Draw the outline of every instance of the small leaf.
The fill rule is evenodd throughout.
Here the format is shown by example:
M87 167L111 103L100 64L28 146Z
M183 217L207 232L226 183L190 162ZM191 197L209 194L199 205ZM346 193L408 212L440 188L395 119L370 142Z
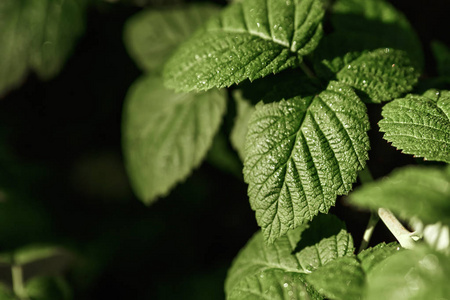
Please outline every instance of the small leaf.
M366 249L357 255L357 257L361 263L362 268L367 274L372 268L385 259L396 253L400 250L400 246L397 242L393 242L388 244L382 243L375 246L371 248Z
M84 30L83 7L76 1L58 1L48 0L32 1L2 0L0 6L0 96L21 84L30 69L35 71L39 77L45 80L51 78L59 72L70 53L76 40Z
M267 0L246 0L231 4L217 17L212 19L188 41L179 48L167 63L164 70L164 77L167 87L181 91L206 90L215 87L226 87L247 79L253 80L291 67L298 66L304 56L312 52L317 45L322 35L322 27L321 22L324 15L324 10L320 0L297 0L291 1Z
M438 74L443 77L447 77L449 81L450 79L450 48L449 48L444 44L438 41L433 41L431 45L432 50L436 61Z
M357 58L352 61L336 74L338 80L345 83L363 93L363 99L369 102L379 103L383 101L388 101L402 94L411 90L418 80L419 74L412 66L407 54L403 51L385 48L387 49L379 49L369 52L364 52Z
M242 96L242 91L237 90L233 92L233 97L236 103L236 107L237 113L232 131L230 135L230 139L233 146L237 152L242 161L244 161L245 155L245 141L248 130L248 122L251 115L255 110L254 106L246 99Z
M310 273L320 266L328 263L339 257L351 255L354 251L352 238L345 230L345 225L333 215L320 215L309 224L301 226L294 230L290 231L284 236L278 239L274 244L265 245L261 231L254 235L247 244L240 252L234 261L232 266L229 270L225 285L225 290L228 295L245 278L251 276L258 276L263 272L267 270L281 270L287 273L291 273L306 274Z
M311 274L306 277L306 280L321 294L330 299L343 300L361 299L365 285L365 274L360 265L359 261L354 257L341 257L325 265L320 267Z
M447 299L450 294L450 286L447 281L450 277L450 258L438 252L435 252L424 247L419 247L412 250L406 250L395 254L386 259L375 267L368 273L367 280L367 288L366 299L371 300L387 299L406 300L439 299Z
M363 169L368 158L369 140L366 132L370 128L365 106L350 88L341 83L331 82L327 89L316 96L298 97L274 103L257 105L249 123L249 130L246 140L246 158L244 164L244 179L249 184L248 193L252 209L256 211L256 218L262 229L266 241L270 243L290 230L311 219L320 212L326 213L335 202L336 196L348 193L356 179L357 171Z
M36 277L29 280L26 284L25 289L28 296L31 300L69 300L73 299L72 291L69 285L63 278L59 277Z
M445 91L429 90L423 96L409 94L405 98L397 99L385 105L382 112L383 119L379 123L380 131L385 132L384 138L406 154L412 154L419 157L423 157L428 160L435 160L450 163L450 91Z
M176 94L162 87L162 80L158 77L148 75L139 80L131 87L126 99L123 121L123 144L127 170L136 193L143 202L150 204L158 197L164 196L179 182L183 180L198 166L205 156L221 123L221 118L226 109L225 93L215 90L205 93Z
M387 1L381 0L337 0L332 7L331 20L332 25L336 31L343 35L349 35L349 43L344 44L350 47L346 52L355 51L360 51L365 49L372 50L380 48L392 48L404 51L408 53L415 67L422 70L423 66L424 56L419 38L405 16Z
M207 4L193 4L188 6L171 9L152 9L144 10L131 17L125 24L124 33L124 40L128 51L139 67L146 71L161 71L164 64L179 44L183 42L194 33L196 29L208 19L219 11L218 6Z
M305 275L294 272L285 272L281 270L273 269L266 270L258 274L246 277L238 283L238 284L231 292L227 298L229 300L236 300L251 299L256 300L265 299L282 300L286 299L295 300L318 300L323 299L314 289L309 286L304 279Z
M439 222L450 225L450 174L446 171L436 167L423 167L415 166L396 170L383 180L367 184L353 192L350 197L350 201L355 204L367 208L374 209L382 207L388 209L405 219L409 219L415 217L427 224Z

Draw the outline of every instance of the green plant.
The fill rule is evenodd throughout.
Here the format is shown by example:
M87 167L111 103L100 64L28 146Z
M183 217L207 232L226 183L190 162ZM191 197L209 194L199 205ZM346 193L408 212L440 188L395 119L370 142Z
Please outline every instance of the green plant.
M450 294L447 282L450 275L449 241L450 191L450 127L450 92L432 85L448 86L448 69L449 49L436 42L433 47L439 64L440 78L418 83L424 63L420 41L404 16L387 2L379 0L287 0L246 0L234 2L219 12L215 6L193 5L183 9L143 12L133 17L126 26L125 39L130 53L146 74L132 86L126 100L123 125L123 144L127 168L135 191L142 201L148 204L165 195L196 168L205 157L225 113L227 98L233 98L237 114L230 139L243 161L243 175L248 187L249 201L261 229L239 253L229 271L225 286L227 299L360 299L441 299ZM421 166L406 166L374 182L366 164L371 144L383 142L369 139L370 124L368 110L383 105L379 127L385 140L404 153L438 163L432 165L416 160ZM355 251L352 238L341 221L328 213L338 197L348 195L359 176L362 185L346 199L353 205L373 211L359 251ZM378 218L382 219L399 243L380 244L367 248ZM416 230L411 234L394 216L399 216ZM232 163L224 165L233 173ZM200 25L207 16L212 16L205 24ZM167 54L174 51L166 63Z
M401 1L371 0L78 0L0 0L0 272L0 299L216 299L225 296L229 299L447 299L450 292L447 282L450 275L450 51L448 44L432 40L420 25L427 23L421 11L420 22L413 23L422 35L420 40L406 17L389 3L402 7ZM242 246L257 227L261 228Z

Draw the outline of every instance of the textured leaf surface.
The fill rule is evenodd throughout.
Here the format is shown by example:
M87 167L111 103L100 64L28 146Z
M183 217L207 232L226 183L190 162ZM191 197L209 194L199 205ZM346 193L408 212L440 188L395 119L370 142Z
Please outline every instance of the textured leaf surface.
M222 116L226 108L225 94L221 91L215 90L205 93L176 94L164 88L160 77L146 76L132 86L127 97L124 110L123 131L123 143L127 169L134 189L139 198L146 203L152 203L157 197L166 195L172 187L189 175L192 170L200 164L212 142L214 136L220 125Z
M395 242L387 244L382 243L375 246L371 248L366 249L357 255L358 260L361 262L361 266L364 272L368 272L376 265L388 257L398 252L400 248L399 244Z
M241 280L250 276L258 276L263 272L267 270L281 270L287 273L308 274L320 266L328 263L339 257L347 256L352 254L354 250L352 237L345 230L345 224L332 215L319 215L310 224L302 226L294 230L290 231L284 236L280 238L272 245L266 245L261 232L256 233L247 244L240 252L229 271L225 284L225 290L228 295L237 286ZM255 278L249 281L254 282Z
M449 257L437 252L424 248L403 251L388 258L379 264L368 274L367 281L367 292L366 299L371 300L387 299L406 300L439 299L447 299L450 294L450 286L447 281L450 277L450 261Z
M30 69L34 71L43 79L48 79L59 72L71 51L75 41L81 34L84 27L83 10L77 1L64 1L42 0L38 1L28 0L1 0L0 5L0 94L1 95L21 84Z
M384 138L397 148L408 154L412 154L419 157L423 157L428 160L435 160L450 163L450 91L445 91L429 90L423 96L409 94L404 98L395 100L385 105L382 112L383 119L379 123L380 131L385 132Z
M346 52L345 55L339 56L339 50L343 43L343 36L336 34L332 34L324 40L324 48L329 52L335 52L326 54L329 57L321 60L320 63L316 63L315 68L319 75L326 78L331 78L335 77L339 80L358 90L363 97L361 98L366 102L379 103L383 101L388 101L403 94L411 90L418 80L419 74L414 68L406 52L389 48L382 48L371 51L353 52Z
M440 76L446 77L450 79L450 48L449 48L444 44L440 42L436 41L435 41L431 44L435 60L436 58L437 69Z
M227 298L229 300L236 300L251 299L258 300L262 299L279 300L289 299L296 300L304 300L323 299L315 290L306 284L304 277L305 275L294 272L285 272L282 270L272 269L270 270L265 270L259 274L246 277L233 289Z
M182 91L205 90L215 87L225 87L248 79L253 80L298 65L303 56L315 49L322 35L322 28L321 23L324 13L321 1L317 0L296 0L290 1L268 0L246 0L231 4L217 17L212 19L190 39L178 49L166 65L164 72L164 76L167 87Z
M384 101L388 101L402 94L411 90L418 80L419 74L413 67L406 52L387 48L374 50L370 52L365 52L345 66L336 74L338 80L345 83L363 93L363 99L369 102L373 102L378 103Z
M415 217L427 224L435 223L439 221L446 225L450 225L450 172L436 167L419 167L409 167L394 171L386 179L368 184L352 193L350 198L351 202L361 206L374 209L381 207L386 208L406 219Z
M128 51L140 68L146 71L161 71L164 64L179 44L183 42L192 35L199 26L220 10L217 6L206 4L195 4L189 6L170 9L151 9L145 10L135 15L129 19L125 25L124 34L124 38Z
M256 211L256 218L263 231L265 239L270 243L290 230L311 219L320 212L326 212L335 203L336 195L346 194L350 190L359 170L364 169L369 143L366 131L370 128L365 105L361 102L352 89L340 83L332 82L327 89L316 96L304 97L295 97L286 101L258 105L249 122L249 130L246 141L246 158L244 164L244 179L249 184L248 193L252 209Z
M343 300L361 299L365 285L365 274L358 260L354 257L341 257L319 268L310 275L305 278L319 293L330 299Z

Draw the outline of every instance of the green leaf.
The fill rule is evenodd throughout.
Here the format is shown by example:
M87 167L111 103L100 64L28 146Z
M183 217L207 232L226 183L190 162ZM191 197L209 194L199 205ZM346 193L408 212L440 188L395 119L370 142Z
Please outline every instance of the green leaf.
M293 98L275 103L257 105L249 123L249 130L246 140L246 158L244 164L244 179L249 184L248 193L252 209L256 211L256 218L262 229L266 241L270 243L290 230L311 219L320 212L326 213L335 202L336 196L348 193L357 177L357 171L363 169L368 158L367 152L370 147L367 132L369 124L365 106L351 89L345 85L337 82L331 82L326 90L315 96Z
M361 266L365 273L369 272L372 268L385 259L396 253L400 250L400 246L397 242L393 242L388 244L381 243L371 248L366 249L357 255L358 260L361 262Z
M22 83L30 69L35 71L40 78L45 80L54 76L59 72L70 53L76 40L84 30L84 19L82 6L76 1L63 1L43 0L39 1L25 0L21 1L13 0L3 0L0 4L0 56L0 95L4 94Z
M223 91L213 90L206 93L177 94L164 88L161 78L149 75L140 79L131 87L126 99L123 120L123 146L127 169L133 188L140 199L149 205L158 197L167 195L170 189L189 175L192 170L198 166L205 156L221 123L221 118L226 109L226 97Z
M445 91L429 90L423 96L409 94L405 98L397 99L385 105L382 112L383 119L379 123L380 131L385 132L384 138L406 154L412 154L419 157L423 157L428 160L435 160L450 163L450 91Z
M438 74L441 76L446 77L450 79L450 48L449 48L444 44L438 41L432 41L431 46L434 56L436 60Z
M230 135L230 140L233 146L237 152L243 162L245 158L245 141L248 130L248 123L251 115L255 110L254 106L248 100L244 98L241 90L233 91L233 97L236 103L236 107L237 113L232 131Z
M71 289L67 282L61 277L36 277L29 280L26 284L25 289L28 296L31 300L69 300L73 299L73 297Z
M171 9L152 9L144 10L131 17L125 24L124 33L124 38L125 44L130 55L135 61L139 67L146 71L161 71L164 64L173 53L177 46L183 42L194 33L196 29L208 19L219 11L218 6L207 4L193 4L188 6Z
M330 299L344 300L361 299L365 285L365 274L358 260L354 257L341 257L319 268L310 275L305 278L319 293Z
M174 55L167 63L164 70L165 86L181 91L205 90L215 87L226 87L247 79L253 80L291 67L298 66L304 56L313 51L317 45L322 35L322 28L321 21L325 13L320 0L296 0L290 1L268 0L247 0L231 4L217 17L212 19L190 39L177 50Z
M342 56L338 56L339 47L342 47L342 35L331 34L324 42L324 48L331 53L327 54L329 58L322 59L320 63L316 63L315 68L319 75L326 78L334 78L349 85L357 90L365 102L378 103L390 100L403 94L411 90L418 80L419 74L414 68L406 52L388 48L382 48L371 51L353 52L347 52Z
M450 261L449 257L437 252L421 247L411 250L406 250L391 256L376 266L367 276L367 291L366 298L370 300L388 299L405 300L440 299L447 299L450 294L450 286L447 281L450 277Z
M359 56L348 64L336 74L336 78L340 81L349 85L357 90L365 97L362 98L368 102L379 103L383 101L388 101L402 94L411 90L418 80L419 74L412 66L411 62L407 54L403 51L386 48L384 49L379 49L369 52L364 52Z
M374 209L382 207L388 209L405 219L416 217L426 224L430 224L438 222L448 225L450 224L450 172L436 167L425 167L413 166L393 171L388 177L380 181L367 184L353 192L350 197L350 201L355 204L364 207Z
M237 114L234 127L230 137L234 147L243 161L245 158L245 141L248 130L248 124L251 114L255 111L254 104L262 101L266 103L274 102L299 96L306 97L320 93L322 89L320 82L316 79L307 77L302 71L298 69L286 70L278 74L265 77L252 82L247 81L242 83L241 88L243 89L233 91L233 98L235 99L237 110Z
M320 266L328 263L339 257L347 256L352 254L354 250L352 237L345 230L345 225L333 215L319 215L309 224L300 226L294 230L290 231L284 236L278 239L274 244L265 245L261 231L254 235L247 244L240 252L234 261L232 266L229 271L225 284L225 290L228 296L235 287L239 285L239 282L250 276L259 276L263 271L277 270L281 270L286 273L306 274L310 273ZM255 282L255 279L251 279L250 282Z
M263 271L259 274L246 277L238 283L238 284L227 297L228 300L238 300L251 299L258 300L262 299L275 300L282 300L287 299L298 300L323 299L314 289L309 286L304 279L305 275L294 272L284 272L283 270L271 269Z
M380 48L392 48L406 51L410 56L411 60L418 69L422 69L424 58L420 41L417 35L405 16L387 1L381 0L337 0L332 7L331 20L332 25L336 31L343 35L348 35L348 43L343 44L350 46L345 52L356 51L360 51L365 49L372 50Z

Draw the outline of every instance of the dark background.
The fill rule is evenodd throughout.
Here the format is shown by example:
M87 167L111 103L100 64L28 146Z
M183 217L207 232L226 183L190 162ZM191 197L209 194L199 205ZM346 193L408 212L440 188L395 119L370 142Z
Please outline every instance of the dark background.
M55 79L42 83L32 73L21 87L0 100L0 222L0 251L7 251L32 243L55 243L71 250L78 257L64 274L75 293L75 299L223 299L223 283L227 269L238 251L258 228L246 196L246 186L238 174L216 168L210 158L182 184L176 187L169 196L148 207L135 198L129 186L122 162L121 141L121 114L123 101L129 85L141 74L123 46L122 33L124 22L141 9L128 4L104 4L93 5L88 12L86 31L63 70ZM435 0L421 1L397 0L392 3L405 13L422 40L426 58L424 78L435 76L435 63L429 47L430 41L436 39L450 45L448 26L449 1ZM372 144L370 167L375 177L386 175L395 167L415 161L410 156L402 155L383 140L377 130L380 107L374 105L370 107L372 126L371 136ZM331 210L346 222L358 245L369 215L346 206L345 199L339 199L337 206ZM394 240L381 223L373 239L373 243ZM228 135L233 118L232 113L224 122L221 132Z

